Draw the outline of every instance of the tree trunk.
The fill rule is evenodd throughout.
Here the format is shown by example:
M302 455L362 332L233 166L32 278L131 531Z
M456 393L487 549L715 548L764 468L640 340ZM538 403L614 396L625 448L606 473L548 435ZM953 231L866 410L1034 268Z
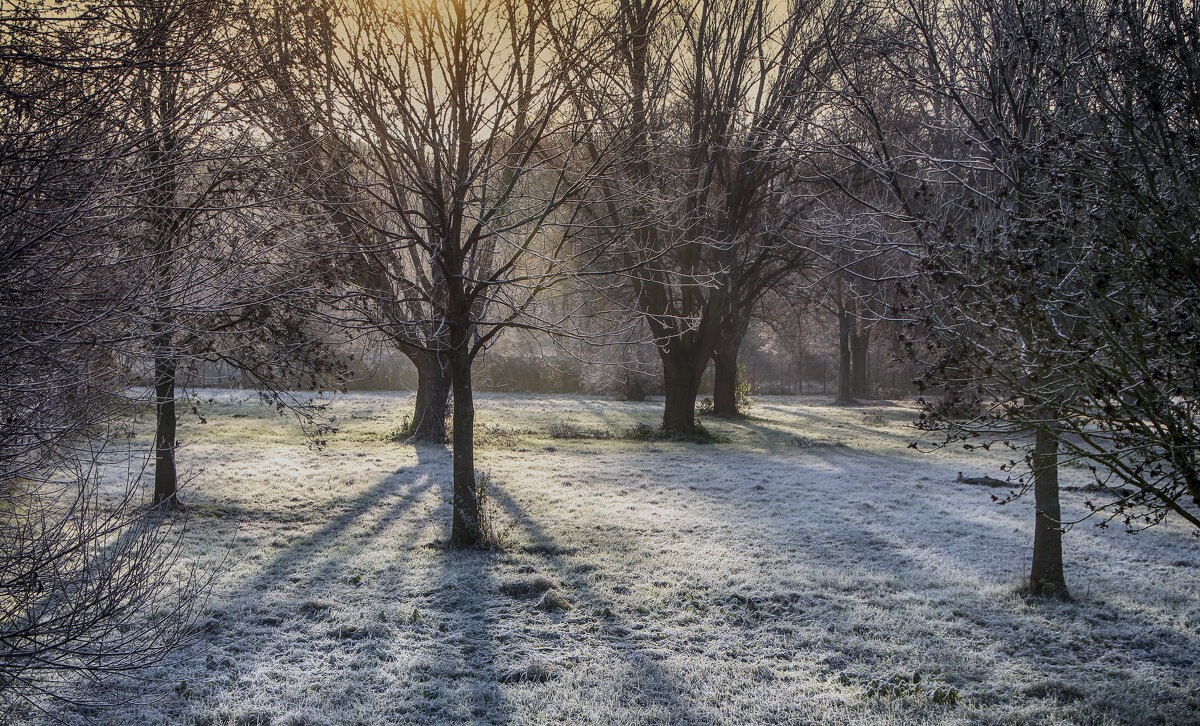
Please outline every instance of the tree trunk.
M662 430L669 433L689 436L696 434L695 407L702 371L690 363L689 356L683 355L678 351L667 352L660 349L660 354L663 363L665 400Z
M1030 589L1035 594L1066 599L1070 596L1065 583L1062 553L1061 513L1059 498L1057 441L1052 431L1043 426L1036 429L1033 462L1036 514L1033 555L1030 579Z
M624 396L624 400L632 402L641 402L645 401L648 394L647 387L645 386L640 374L626 371L624 381L621 390L621 395Z
M869 377L868 373L869 357L869 343L870 333L869 329L864 328L852 334L849 342L852 359L851 366L851 396L856 398L869 396Z
M803 348L799 346L797 354L797 367L798 393L803 396L804 393L804 388L805 374Z
M171 509L178 508L176 459L177 423L175 392L177 361L173 347L174 314L173 309L173 292L176 238L182 222L181 212L177 208L178 173L173 155L176 148L175 129L170 125L176 122L175 113L179 108L175 88L164 65L158 84L159 98L144 97L145 129L156 142L150 151L148 159L153 181L146 200L153 219L150 280L152 285L154 308L149 341L153 356L156 415L154 504ZM156 121L150 109L156 103L160 116Z
M852 360L851 347L852 314L847 310L842 310L839 315L839 365L838 392L836 403L841 404L849 404L854 402L851 386Z
M408 355L416 368L418 379L415 406L411 430L411 438L417 441L444 444L446 440L446 415L448 410L451 382L450 362L448 356L422 351Z
M738 371L738 354L741 342L740 338L727 338L715 351L713 357L714 368L713 409L714 414L725 417L739 417L737 395Z
M177 493L177 474L175 452L177 440L177 421L175 392L176 364L169 352L160 350L156 354L154 360L156 420L155 445L154 504L173 509L178 506Z
M470 548L482 545L482 532L474 462L473 439L474 413L471 374L471 359L468 348L469 339L465 332L460 332L452 342L452 349L449 358L454 401L452 428L453 470L453 515L450 545L456 548Z

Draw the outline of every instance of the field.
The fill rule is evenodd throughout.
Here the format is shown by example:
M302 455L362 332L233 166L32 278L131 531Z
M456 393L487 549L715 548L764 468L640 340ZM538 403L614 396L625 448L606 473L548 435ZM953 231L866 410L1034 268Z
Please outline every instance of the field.
M170 685L156 701L57 716L102 724L307 725L330 724L1200 724L1200 540L1172 521L1135 536L1085 523L1070 529L1065 541L1070 603L1027 600L1020 590L1032 543L1032 497L1002 506L991 501L998 490L955 482L956 474L1001 476L996 455L947 450L927 455L911 449L913 408L901 402L841 409L815 398L760 398L745 422L704 421L730 442L712 445L603 438L553 438L549 433L602 436L656 420L660 405L561 396L479 395L478 465L492 477L496 528L507 540L500 552L446 552L450 455L446 449L398 444L391 435L412 405L407 394L350 394L329 400L339 430L320 451L307 446L295 425L236 392L204 391L206 425L189 416L181 430L188 557L221 569L199 643L147 677ZM549 612L534 607L546 586L554 585L573 607ZM1085 492L1065 491L1065 515L1081 516ZM1082 469L1064 468L1065 487L1086 485Z

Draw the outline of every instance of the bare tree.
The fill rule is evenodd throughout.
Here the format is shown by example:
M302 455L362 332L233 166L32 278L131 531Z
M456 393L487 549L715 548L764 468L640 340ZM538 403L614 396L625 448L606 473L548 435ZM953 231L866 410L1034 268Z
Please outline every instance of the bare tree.
M170 508L178 506L177 425L181 378L202 361L220 361L243 370L266 397L311 420L311 415L282 389L298 384L300 375L283 373L282 364L313 376L318 369L333 370L317 336L305 331L294 308L305 296L309 281L294 258L288 226L303 227L276 202L282 191L276 162L239 109L252 66L244 62L243 28L225 19L222 4L208 0L142 0L113 7L114 25L136 54L137 63L124 90L123 103L132 110L124 125L125 136L141 150L127 161L133 193L120 201L134 211L125 255L146 279L149 293L137 318L129 322L144 334L145 356L136 355L130 364L137 368L145 361L153 387L156 424L154 447L154 501Z
M301 134L293 136L320 206L336 235L312 250L348 272L333 274L338 309L352 318L369 320L407 352L430 359L450 374L453 398L453 546L477 546L484 538L474 471L472 361L507 327L548 328L557 322L538 306L539 296L568 276L579 200L597 162L581 158L582 138L591 122L573 113L568 85L570 61L554 51L579 31L579 22L553 3L436 1L427 3L279 5L274 12L272 35L260 46L280 100Z
M609 250L610 268L623 270L628 283L627 304L645 319L658 349L666 392L662 429L671 434L695 435L695 401L703 371L715 354L718 371L715 395L721 415L737 415L733 397L738 351L755 302L766 290L807 258L791 238L786 219L792 210L780 203L783 177L794 154L795 140L810 130L822 89L823 52L848 13L846 5L799 2L780 7L756 0L707 0L690 5L630 0L601 13L613 63L586 68L587 100L606 110L624 150L624 162L609 179L596 215L616 231Z
M397 154L368 154L368 141L358 135L373 117L387 117L392 99L386 94L375 98L353 85L367 80L340 72L338 52L350 41L339 36L343 10L336 4L294 6L281 3L247 11L263 82L255 84L256 96L242 107L271 134L277 146L286 151L299 184L298 203L310 205L309 215L324 220L326 230L313 229L311 238L324 237L323 245L309 245L307 252L326 280L328 309L338 311L338 325L373 329L411 360L417 373L416 404L408 433L417 441L445 443L451 382L444 327L437 324L424 295L407 284L414 263L421 270L425 264L411 249L389 244L398 230L389 221L389 196L380 180L403 177L407 160ZM353 106L339 109L339 99L346 94L357 97ZM371 32L386 33L382 27L374 27ZM337 114L340 110L350 115L348 120Z
M983 428L1033 433L1034 443L1026 460L1032 472L1036 514L1030 588L1040 594L1066 596L1058 480L1058 445L1064 405L1077 395L1069 374L1070 356L1064 356L1063 341L1074 335L1076 326L1061 304L1079 292L1072 271L1087 253L1088 242L1069 227L1072 200L1060 191L1059 145L1050 131L1055 125L1085 122L1088 115L1080 97L1060 82L1075 59L1075 47L1063 40L1053 19L1055 4L1027 6L998 1L963 5L954 37L976 39L952 58L977 101L969 97L940 70L941 85L962 123L963 145L972 155L953 169L967 179L953 218L969 225L957 240L942 230L922 261L934 292L924 322L941 353L926 380L956 385L982 413L963 426L957 410L932 409L932 417L975 436ZM931 67L944 57L930 58Z
M830 175L843 193L841 216L862 230L876 230L894 247L914 255L913 280L900 283L909 359L927 367L918 383L945 392L927 412L926 425L987 447L999 441L1025 450L1038 512L1031 585L1036 591L1064 592L1057 468L1060 455L1089 465L1100 493L1087 503L1107 521L1119 515L1130 530L1154 524L1170 513L1198 525L1196 473L1195 240L1196 132L1195 8L1168 1L1147 4L971 1L942 4L913 1L880 12L862 49L839 61L840 110L828 119L831 157L845 162L842 176Z
M926 317L931 332L946 343L929 380L957 380L979 403L982 413L964 432L985 420L1001 420L1034 432L1033 450L1027 461L1033 473L1037 518L1031 586L1037 592L1064 593L1056 462L1061 455L1089 464L1102 492L1088 504L1096 511L1122 517L1130 530L1156 523L1171 513L1200 526L1197 474L1195 311L1196 144L1200 116L1195 101L1196 9L1169 2L1138 7L1050 2L1029 6L996 2L969 4L962 19L989 43L984 50L998 60L985 72L973 70L975 96L988 99L987 113L966 99L969 90L953 89L955 104L968 123L964 146L975 151L957 178L967 244L943 231L939 248L926 256L928 276L942 278L936 300L952 300L953 317ZM979 68L957 59L956 70Z
M148 292L144 279L121 253L121 239L132 224L129 161L142 153L143 138L131 139L121 132L134 111L124 101L126 87L141 62L134 47L114 41L118 27L115 8L24 2L10 6L0 20L0 181L0 374L0 718L17 717L55 697L83 700L107 698L75 687L110 683L110 677L155 664L186 639L206 584L203 577L175 578L179 527L161 520L158 510L142 508L136 479L115 488L98 477L101 465L127 453L111 445L110 429L131 401L123 395L123 362L136 339L129 330Z
M1088 504L1111 517L1120 516L1129 530L1149 526L1172 514L1200 528L1200 432L1197 428L1197 402L1200 397L1200 359L1195 356L1200 282L1195 263L1200 215L1196 192L1200 185L1200 69L1196 64L1198 10L1193 4L1165 0L1139 5L1117 1L1059 9L1063 31L1078 49L1070 91L1081 96L1093 111L1085 124L1059 121L1052 128L1060 182L1054 193L1064 200L1065 214L1056 222L1089 241L1071 274L1076 294L1059 302L1064 315L1071 319L1070 336L1061 346L1069 355L1068 375L1075 395L1064 397L1059 444L1065 455L1088 462L1104 492Z
M985 448L997 442L1024 448L1031 433L1034 441L1024 460L1033 475L1037 522L1029 586L1037 593L1065 596L1057 473L1059 443L1066 406L1079 395L1069 375L1072 358L1065 343L1077 334L1078 323L1062 306L1080 292L1075 271L1089 252L1089 243L1070 222L1078 210L1061 162L1065 149L1054 130L1089 121L1089 110L1069 80L1080 50L1063 31L1064 16L1057 3L1011 3L1006 0L967 0L948 7L914 0L881 17L872 70L887 81L884 92L847 92L844 98L868 131L841 152L874 175L875 183L850 192L854 202L894 236L907 237L920 249L916 285L901 284L910 325L907 344L912 355L927 366L919 384L952 390L967 399L971 413L964 417L961 402L950 396L928 406L922 423L947 432L949 440L967 440ZM862 89L865 68L845 66L846 88Z

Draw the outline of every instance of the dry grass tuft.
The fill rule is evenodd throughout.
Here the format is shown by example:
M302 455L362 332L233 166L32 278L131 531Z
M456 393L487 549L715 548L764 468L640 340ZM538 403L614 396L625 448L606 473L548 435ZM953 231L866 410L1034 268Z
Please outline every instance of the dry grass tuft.
M539 596L548 591L562 586L556 580L542 575L533 575L531 576L518 576L503 581L499 586L499 591L508 596L520 598L530 598Z

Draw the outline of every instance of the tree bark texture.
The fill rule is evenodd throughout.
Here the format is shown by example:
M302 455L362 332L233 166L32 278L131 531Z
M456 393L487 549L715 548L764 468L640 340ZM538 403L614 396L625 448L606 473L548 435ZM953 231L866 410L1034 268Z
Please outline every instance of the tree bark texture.
M472 548L482 544L482 527L474 462L473 435L474 413L471 373L472 364L469 348L469 323L453 326L450 357L451 378L454 400L452 427L453 471L453 515L450 545L456 548Z
M1058 445L1052 431L1042 425L1036 431L1033 458L1034 486L1036 513L1033 554L1030 578L1030 587L1032 592L1039 595L1065 598L1069 597L1064 574L1062 549L1061 511L1059 497L1058 466Z
M848 404L854 402L851 385L852 365L851 339L853 327L853 314L848 310L842 310L839 315L839 368L837 404Z
M416 441L442 444L446 443L446 416L448 411L452 379L448 355L423 351L408 354L416 369L418 379L415 406L412 422L411 437Z
M737 396L738 370L738 355L742 339L727 338L718 345L713 356L714 369L713 410L714 414L725 417L734 417L739 416Z
M160 351L154 357L156 422L155 443L154 504L172 508L178 507L177 494L177 473L175 451L177 444L177 418L175 393L176 363L168 351Z
M692 356L686 355L679 349L668 351L660 349L664 373L664 387L665 399L662 430L671 434L692 435L696 433L695 409L702 370L691 360Z
M870 331L866 328L861 328L851 334L850 347L852 359L851 366L851 396L855 398L866 398L869 393L869 347Z

